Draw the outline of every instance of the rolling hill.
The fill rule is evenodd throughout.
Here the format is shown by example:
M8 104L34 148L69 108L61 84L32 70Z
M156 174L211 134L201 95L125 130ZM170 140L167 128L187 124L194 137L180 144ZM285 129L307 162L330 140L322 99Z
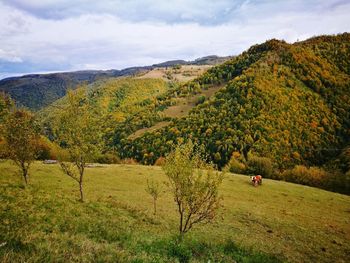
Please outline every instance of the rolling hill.
M89 84L98 80L126 76L132 76L144 73L159 68L166 68L178 65L192 65L196 66L211 65L216 65L227 61L231 57L206 56L208 57L199 58L193 61L176 60L152 65L153 66L134 67L118 70L106 70L104 71L92 70L46 74L37 74L27 75L20 77L13 77L0 80L0 92L4 92L10 95L16 102L20 106L24 106L32 110L39 110L49 105L56 100L64 96L68 89L74 89L81 84Z
M33 110L38 110L53 103L56 100L64 96L68 89L75 89L79 84L86 83L91 83L97 80L102 79L136 74L147 69L145 68L135 68L120 70L96 71L83 71L60 73L27 75L20 77L7 78L0 81L0 91L7 93L14 99L19 106L24 106Z

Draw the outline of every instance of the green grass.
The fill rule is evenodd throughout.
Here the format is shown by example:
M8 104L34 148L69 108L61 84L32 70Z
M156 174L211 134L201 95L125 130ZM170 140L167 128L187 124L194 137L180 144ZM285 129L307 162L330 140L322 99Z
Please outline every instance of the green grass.
M38 162L31 169L30 185L25 190L15 167L10 162L1 162L0 167L0 262L187 262L233 262L277 262L281 261L300 262L350 262L350 197L313 188L265 179L262 186L256 188L250 185L248 177L237 175L227 174L221 190L224 199L222 208L215 223L208 225L200 225L189 234L181 244L176 241L177 221L176 207L170 195L166 192L158 201L158 215L153 216L152 198L145 191L148 177L163 183L167 179L159 167L112 165L87 169L85 184L86 203L78 202L78 187L75 182L63 174L57 165L44 165Z

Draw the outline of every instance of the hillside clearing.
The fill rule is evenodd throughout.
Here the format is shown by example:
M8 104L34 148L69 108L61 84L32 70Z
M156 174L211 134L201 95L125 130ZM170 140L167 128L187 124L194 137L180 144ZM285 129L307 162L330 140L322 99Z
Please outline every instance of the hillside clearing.
M147 178L162 182L167 180L160 167L112 165L87 169L86 182L86 203L79 203L76 184L69 178L64 176L57 165L44 165L38 162L33 167L30 185L27 189L22 189L20 178L15 172L15 167L8 162L1 162L0 167L0 200L0 221L0 258L2 262L24 261L29 262L53 260L57 262L70 261L112 261L163 262L176 261L180 258L163 253L164 247L170 247L169 238L177 232L176 208L170 195L166 193L159 199L157 216L153 218L151 197L146 194L145 190ZM350 262L350 197L313 188L265 179L262 187L251 187L247 176L227 174L221 190L224 200L220 215L213 225L204 225L194 230L188 237L191 244L207 244L201 253L192 247L190 261L228 261L227 254L215 253L211 255L202 252L229 242L251 249L251 254L260 253L277 256L282 261L299 262ZM252 262L242 259L237 261Z
M152 132L156 130L166 126L170 124L170 122L162 121L163 122L159 122L151 127L147 128L145 128L138 130L134 133L129 136L128 139L135 139L141 136L145 133L148 132Z
M155 78L162 79L166 81L173 81L186 82L194 79L202 74L207 70L213 66L210 65L183 65L178 69L176 69L172 67L161 67L153 69L142 75L137 78Z
M204 96L207 100L223 87L223 85L216 85L212 87L210 87L207 89L202 89L200 93L184 98L179 99L177 104L173 106L171 106L164 110L163 113L168 117L176 118L180 118L185 116L189 114L190 110L196 106L200 97Z
M187 116L192 108L196 106L198 101L201 96L203 96L207 99L214 95L219 89L223 87L222 85L216 85L207 89L203 89L199 94L193 95L186 98L179 98L177 104L169 107L164 110L163 113L165 117L176 118L181 118ZM166 121L161 121L152 126L147 128L143 128L138 130L129 136L128 138L133 140L140 137L147 132L153 132L161 128L168 126L172 122Z

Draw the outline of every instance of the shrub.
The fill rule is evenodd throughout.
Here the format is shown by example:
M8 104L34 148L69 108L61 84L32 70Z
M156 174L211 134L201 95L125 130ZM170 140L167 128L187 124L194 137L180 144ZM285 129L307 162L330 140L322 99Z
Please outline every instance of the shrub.
M244 158L242 158L241 154L238 152L236 151L232 153L230 161L227 164L224 170L232 173L245 174L246 172L246 166Z
M48 139L44 137L40 137L37 143L38 150L38 154L37 159L40 160L55 159L56 157L57 156L53 156L51 152L52 152L51 149L52 148L50 143Z
M0 159L6 159L8 157L6 153L6 144L4 140L3 139L2 141L0 137Z
M259 174L263 176L263 177L270 178L274 177L274 171L273 164L271 159L265 157L251 156L250 157L247 163L247 173L250 174Z
M327 173L327 177L324 182L324 188L328 189L332 191L338 192L349 195L350 193L350 169L348 172L344 173L340 170L333 169L332 172Z
M246 165L238 160L234 158L231 158L230 162L228 163L227 167L226 167L229 172L234 173L241 174L245 174L246 170Z
M154 165L157 166L163 166L165 163L165 158L164 157L160 157L155 161Z
M197 105L204 103L206 99L206 97L202 95L203 96L201 96L197 99L196 104Z
M282 174L282 178L286 180L287 181L301 184L305 185L314 186L318 187L325 186L328 178L329 178L329 174L324 170L322 168L316 167L312 167L308 168L304 166L300 165L296 165L293 169L289 170L287 170Z
M120 163L120 158L114 153L107 152L107 153L102 154L98 157L96 161L99 163L108 164L116 164Z

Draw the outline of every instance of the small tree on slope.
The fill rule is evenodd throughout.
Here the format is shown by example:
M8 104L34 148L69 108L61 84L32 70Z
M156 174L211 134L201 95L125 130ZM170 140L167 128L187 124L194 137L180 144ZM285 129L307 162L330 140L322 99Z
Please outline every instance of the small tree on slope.
M159 183L156 183L158 182L152 180L150 181L147 180L147 188L145 189L147 193L151 196L153 200L154 214L155 215L156 215L157 209L157 201L161 194L161 189Z
M179 228L180 238L182 239L185 233L192 229L195 224L209 222L215 218L219 205L220 199L218 191L223 179L223 173L215 172L212 165L206 164L201 158L200 154L194 150L194 146L191 141L189 143L177 146L175 150L167 156L165 165L163 167L164 170L169 182L168 184L170 188L177 206L179 217Z
M68 102L68 106L62 109L55 123L55 134L57 142L61 145L62 148L68 152L68 159L63 157L59 157L59 162L64 173L76 181L79 185L80 197L80 201L84 202L84 197L83 186L85 169L87 162L95 160L94 159L99 152L101 141L101 135L97 121L97 119L93 114L83 88L73 91L69 91L67 95Z
M34 115L28 111L24 110L15 110L9 113L3 125L3 137L5 141L5 155L15 163L20 169L23 178L26 185L28 184L28 178L29 170L31 165L35 160L37 156L39 151L38 146L39 134L39 130L38 126L35 121Z

